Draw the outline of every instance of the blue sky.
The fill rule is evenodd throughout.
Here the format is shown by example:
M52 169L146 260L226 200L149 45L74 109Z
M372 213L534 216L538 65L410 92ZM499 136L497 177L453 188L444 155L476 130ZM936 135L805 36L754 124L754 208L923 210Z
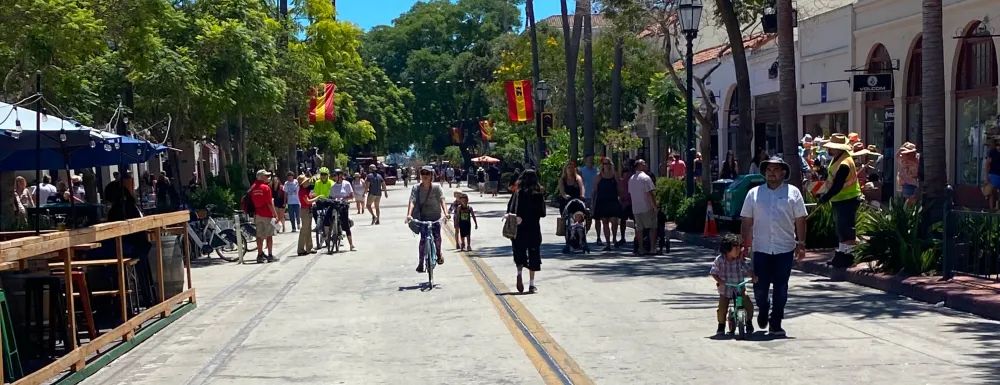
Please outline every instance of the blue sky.
M338 14L338 19L352 22L358 24L366 31L375 25L389 24L400 14L410 9L417 0L341 0L337 2ZM553 0L535 1L536 20L560 13L560 2ZM522 8L522 19L524 16L523 5ZM568 6L573 7L573 1Z

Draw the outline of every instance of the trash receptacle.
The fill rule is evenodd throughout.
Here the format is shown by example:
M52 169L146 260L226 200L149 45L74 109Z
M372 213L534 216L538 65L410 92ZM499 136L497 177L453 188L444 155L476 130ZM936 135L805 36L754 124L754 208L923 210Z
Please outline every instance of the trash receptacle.
M726 189L733 183L733 179L719 179L712 182L712 193L709 198L711 201L715 202L722 203Z
M171 235L166 235L161 238L163 253L163 262L164 298L168 299L184 291L185 277L183 251L183 247L179 240L179 236ZM154 247L150 249L149 257L153 286L158 289L159 285L157 273L157 251L154 243Z
M750 189L757 186L764 184L766 181L764 176L759 174L748 174L739 176L733 181L725 191L722 201L724 215L730 217L734 218L739 216L745 199Z

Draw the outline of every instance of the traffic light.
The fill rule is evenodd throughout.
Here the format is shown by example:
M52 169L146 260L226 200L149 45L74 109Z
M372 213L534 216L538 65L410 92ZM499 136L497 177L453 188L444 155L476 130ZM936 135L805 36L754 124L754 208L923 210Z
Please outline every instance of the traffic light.
M554 118L554 113L550 112L542 112L541 117L541 122L540 126L541 134L540 136L543 138L548 138L551 136L551 132L554 128L555 123Z

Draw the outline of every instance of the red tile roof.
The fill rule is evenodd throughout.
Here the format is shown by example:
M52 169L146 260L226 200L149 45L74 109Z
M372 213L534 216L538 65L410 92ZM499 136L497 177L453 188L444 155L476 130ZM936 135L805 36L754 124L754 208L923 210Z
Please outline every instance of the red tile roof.
M693 65L698 65L729 54L729 44L724 44L695 52L693 59ZM757 49L776 39L776 34L758 34L747 37L744 41L744 47L747 49ZM677 70L682 70L684 67L684 60L679 60L672 65Z

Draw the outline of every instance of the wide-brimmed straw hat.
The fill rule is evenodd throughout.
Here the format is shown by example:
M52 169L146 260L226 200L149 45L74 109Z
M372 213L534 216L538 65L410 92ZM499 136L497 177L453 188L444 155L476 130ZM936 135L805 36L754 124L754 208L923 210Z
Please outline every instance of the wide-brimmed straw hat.
M764 175L768 164L778 164L784 169L785 175L784 179L787 180L790 178L790 166L785 162L783 158L777 156L773 156L761 162L760 167L760 174Z
M831 149L835 149L844 151L848 152L852 152L853 148L848 142L847 136L840 134L832 134L828 142L823 145L824 148Z
M900 148L898 152L898 154L908 154L917 152L917 148L916 145L911 142L905 142Z

